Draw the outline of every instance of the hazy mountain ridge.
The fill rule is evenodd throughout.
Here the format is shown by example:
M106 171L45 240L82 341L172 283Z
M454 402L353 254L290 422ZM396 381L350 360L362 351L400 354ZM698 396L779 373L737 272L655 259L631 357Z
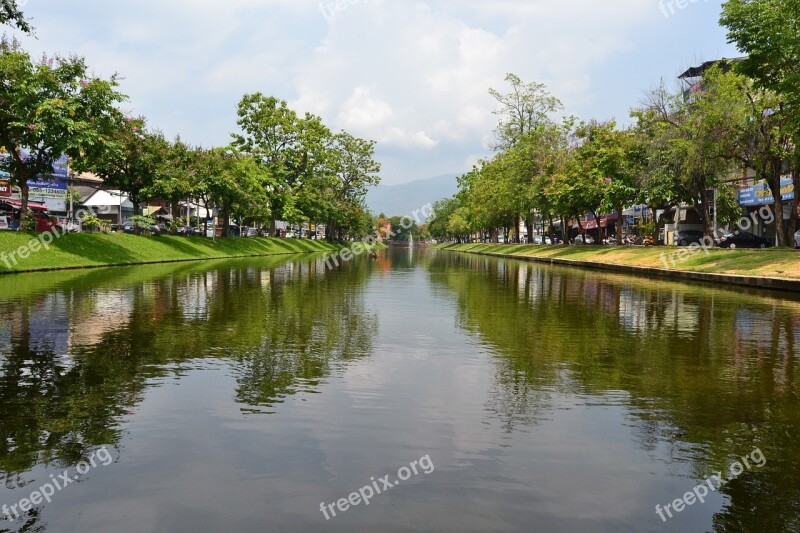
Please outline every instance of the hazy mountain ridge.
M448 174L398 185L380 185L370 190L366 198L367 207L375 214L383 213L389 216L409 216L416 211L439 200L453 196L458 191L457 180L457 174Z

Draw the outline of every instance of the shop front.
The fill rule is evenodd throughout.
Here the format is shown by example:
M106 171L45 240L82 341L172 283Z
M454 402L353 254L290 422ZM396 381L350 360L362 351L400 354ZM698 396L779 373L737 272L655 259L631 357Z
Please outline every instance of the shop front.
M744 188L739 191L739 204L745 212L745 218L752 220L754 224L749 231L759 236L775 241L776 235L774 217L765 218L759 214L762 207L767 206L774 207L774 198L768 185L763 181L753 186ZM791 177L786 176L781 179L781 195L784 206L783 213L784 220L788 220L790 216L790 203L794 198L794 189Z

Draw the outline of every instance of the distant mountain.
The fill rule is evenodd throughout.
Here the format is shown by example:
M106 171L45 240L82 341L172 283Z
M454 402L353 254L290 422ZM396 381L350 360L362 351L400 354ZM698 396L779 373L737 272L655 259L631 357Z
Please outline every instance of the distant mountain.
M426 205L454 195L458 190L456 173L436 177L393 186L380 185L370 190L366 198L367 205L374 214L384 213L388 216L411 216L414 211L422 209Z

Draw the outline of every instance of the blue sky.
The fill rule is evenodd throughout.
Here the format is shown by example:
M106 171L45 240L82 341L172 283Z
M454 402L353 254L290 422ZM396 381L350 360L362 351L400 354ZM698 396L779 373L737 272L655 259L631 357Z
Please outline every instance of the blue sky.
M388 185L468 170L477 159L488 156L496 118L488 87L503 89L505 73L514 72L527 81L544 82L565 104L566 112L584 118L628 120L629 109L642 100L643 92L664 78L670 85L681 70L705 60L738 55L718 25L720 0L687 0L683 9L653 0L425 0L340 0L339 4L314 0L143 0L128 2L101 0L22 0L25 12L33 18L38 37L20 37L28 50L38 53L78 53L99 75L121 74L123 91L131 97L125 109L148 117L151 126L203 147L227 144L236 126L236 104L244 93L259 91L285 99L298 111L319 114L329 126L378 141L383 181Z

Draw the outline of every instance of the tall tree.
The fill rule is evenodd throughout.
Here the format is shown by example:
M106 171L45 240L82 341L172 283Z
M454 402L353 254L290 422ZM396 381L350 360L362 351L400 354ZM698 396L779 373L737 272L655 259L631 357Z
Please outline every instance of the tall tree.
M302 158L302 149L300 145L301 131L300 121L296 113L288 107L287 102L273 97L268 97L260 93L245 95L238 105L238 123L242 133L233 134L233 146L239 151L253 156L273 178L275 185L270 187L267 191L271 204L272 219L270 231L274 236L277 218L288 219L297 218L296 201L292 186L298 178L298 163Z
M45 57L37 63L15 42L3 38L0 42L0 145L10 154L3 159L2 166L11 175L11 184L20 188L22 195L22 217L26 217L29 194L28 182L38 175L53 175L54 163L64 155L76 160L98 152L96 148L113 143L111 138L119 113L114 106L126 98L117 91L117 77L106 80L91 76L84 60L78 57Z
M789 166L793 181L794 198L790 205L790 223L786 227L782 216L781 183L782 173L774 162L770 165L773 169L766 178L775 199L776 213L776 228L780 245L788 244L791 239L790 234L796 225L798 205L800 201L800 89L800 0L729 0L723 4L720 24L728 29L728 41L748 56L737 64L737 69L754 81L756 87L774 95L774 99L767 107L762 103L758 111L761 115L759 136L770 145L776 159L781 156Z
M169 144L163 154L162 166L155 174L153 181L148 188L148 196L161 199L169 203L172 215L177 218L179 214L179 204L181 200L185 200L192 196L195 191L198 179L197 175L198 167L196 162L199 152L185 143L179 137Z
M736 171L735 156L736 146L745 103L734 84L729 83L728 72L723 64L706 72L703 78L703 90L687 100L681 92L669 92L662 86L648 94L648 100L644 108L634 112L642 128L658 136L654 141L659 150L657 156L663 159L666 175L675 181L675 190L683 194L675 200L685 202L695 207L702 222L706 235L712 232L712 203L709 199L709 192Z
M223 220L223 235L228 237L232 216L261 218L271 215L268 209L267 189L271 183L271 175L252 156L235 152L232 148L223 149L212 149L207 153L206 165L200 175L200 188L206 191L218 209Z
M146 120L142 117L137 118L127 117L119 122L111 138L111 142L101 146L97 146L98 150L89 152L86 157L78 158L78 169L95 173L103 179L106 186L123 191L128 194L130 200L134 207L134 215L139 215L141 211L141 204L155 196L154 186L159 179L163 178L168 163L170 144L160 132L146 131Z
M501 106L495 113L501 117L495 133L497 140L497 149L504 149L516 144L523 135L541 125L550 121L550 115L562 109L562 103L548 92L546 85L534 82L525 84L518 75L508 73L505 79L511 86L511 91L504 94L494 88L489 90L490 95L494 97Z
M329 190L324 191L324 195L330 202L328 213L326 230L328 239L336 238L337 228L344 227L346 221L353 212L361 210L365 197L370 186L380 183L379 173L382 166L374 159L375 142L357 138L346 132L340 132L334 136L331 151L332 177Z

